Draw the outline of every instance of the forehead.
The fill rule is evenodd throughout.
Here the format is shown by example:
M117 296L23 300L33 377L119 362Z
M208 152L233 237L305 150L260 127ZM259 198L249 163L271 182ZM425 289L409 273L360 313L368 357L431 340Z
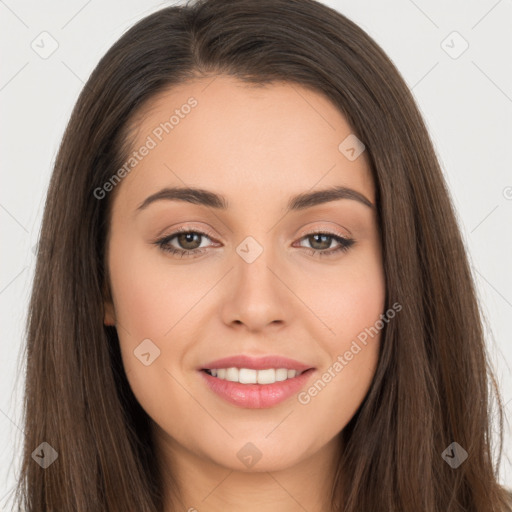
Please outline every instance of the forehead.
M152 148L144 152L122 183L125 193L133 202L165 186L195 186L220 192L233 198L242 197L245 205L252 201L270 200L274 197L282 202L289 196L315 188L339 185L355 188L374 202L374 189L366 152L352 162L340 150L338 145L354 132L342 113L322 94L292 83L282 82L255 86L230 77L221 75L187 82L162 92L150 100L131 122L131 152L139 152L144 146Z

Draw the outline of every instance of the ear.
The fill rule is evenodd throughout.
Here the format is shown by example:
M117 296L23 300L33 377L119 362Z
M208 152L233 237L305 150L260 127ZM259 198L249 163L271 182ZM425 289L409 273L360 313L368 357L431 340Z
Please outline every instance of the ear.
M114 309L113 304L110 300L110 302L105 301L104 304L104 325L109 326L115 326L116 322L115 317L115 313Z
M109 285L106 283L104 283L103 290L104 317L104 325L109 326L115 326L116 323L115 310L111 294Z

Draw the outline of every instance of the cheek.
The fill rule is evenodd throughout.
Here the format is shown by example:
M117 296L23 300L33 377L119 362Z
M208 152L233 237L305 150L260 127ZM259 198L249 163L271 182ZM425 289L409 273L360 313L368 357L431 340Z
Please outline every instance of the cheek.
M322 321L318 323L318 343L328 355L327 363L320 370L316 380L299 397L299 403L315 412L312 416L318 418L319 424L323 421L330 425L334 432L342 428L351 418L363 400L371 384L377 365L382 329L385 324L381 319L385 311L385 281L379 251L369 251L341 265L339 272L329 274L328 279L316 280L316 285L325 282L325 287L314 286L307 296L307 303Z
M173 270L165 262L165 258L152 249L143 246L140 241L128 242L128 238L112 239L113 250L110 257L111 283L115 303L116 319L122 328L134 338L161 338L186 311L187 305L192 304L200 288L191 275L178 266Z
M324 329L318 333L329 348L328 350L332 355L335 351L346 350L345 346L360 334L364 329L374 325L384 311L385 305L385 279L379 252L375 250L367 250L342 261L336 269L328 268L303 281L305 287L301 292L304 301L321 322L317 322Z
M306 418L309 430L316 433L320 441L327 441L345 428L361 405L371 385L378 361L378 352L380 341L380 335L378 334L365 346L357 341L346 350L340 350L333 358L332 363L319 374L316 379L312 380L309 386L298 394L298 402L303 411L301 415Z
M172 376L183 363L182 358L187 352L190 341L194 339L193 333L188 334L183 327L189 319L187 315L205 292L205 283L191 267L182 266L166 261L165 255L162 255L124 234L110 240L112 249L109 255L110 277L115 309L116 323L124 369L134 394L143 407L153 411L166 402L171 403L181 398L179 386L175 386ZM142 361L145 357L137 357L149 352L150 364L146 366ZM172 338L172 347L167 343Z

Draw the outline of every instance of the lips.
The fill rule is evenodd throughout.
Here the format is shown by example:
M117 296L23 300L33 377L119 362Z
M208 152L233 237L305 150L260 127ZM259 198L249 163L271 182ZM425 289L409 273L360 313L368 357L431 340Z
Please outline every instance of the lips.
M260 357L254 357L243 355L238 355L209 362L202 367L198 368L203 380L211 391L228 402L239 407L254 409L268 408L275 406L296 394L305 386L315 372L315 368L310 365L285 357L272 355ZM216 369L226 369L228 368L243 368L253 370L262 370L274 368L281 369L296 370L296 376L282 381L265 384L247 384L226 380L213 376L209 370Z

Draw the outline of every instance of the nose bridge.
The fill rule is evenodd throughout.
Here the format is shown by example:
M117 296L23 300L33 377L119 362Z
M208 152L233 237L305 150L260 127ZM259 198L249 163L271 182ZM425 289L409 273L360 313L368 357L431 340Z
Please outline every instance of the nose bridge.
M251 329L262 328L270 323L285 320L285 311L284 311L286 288L276 276L276 269L279 265L275 257L277 253L271 246L272 234L261 230L254 236L250 235L244 238L235 249L236 253L233 275L234 282L228 302L229 306L225 308L224 313L228 315L224 319L229 323L235 321L241 322Z
M244 238L238 245L235 250L237 255L235 266L235 271L238 281L238 286L250 286L252 292L265 288L265 289L270 285L275 285L275 276L270 269L278 265L274 258L277 253L273 248L271 241L272 235L262 231L254 236L250 235Z

